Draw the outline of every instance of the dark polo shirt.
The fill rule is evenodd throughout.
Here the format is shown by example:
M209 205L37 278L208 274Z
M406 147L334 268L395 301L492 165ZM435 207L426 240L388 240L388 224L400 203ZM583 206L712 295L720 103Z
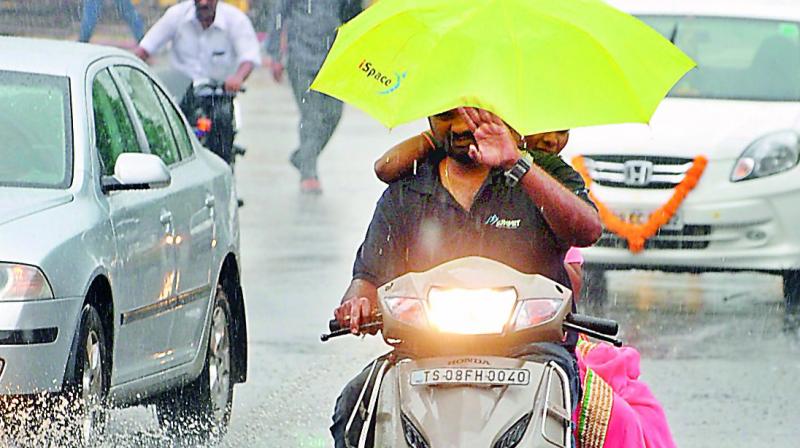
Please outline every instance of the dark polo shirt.
M438 160L432 160L421 165L414 176L409 176L390 184L379 201L365 239L358 251L353 274L354 278L366 280L378 286L405 273L425 271L447 261L467 256L480 256L499 261L525 273L538 273L565 285L571 285L563 265L564 256L569 246L555 235L537 207L521 187L506 186L504 172L498 169L492 171L480 189L470 210L464 210L439 181ZM535 151L533 160L545 170L584 200L591 204L581 177L558 156Z
M564 285L571 285L563 264L564 257L570 246L555 235L538 208L520 186L508 187L502 170L493 169L477 194L470 210L464 210L440 182L437 159L421 164L415 176L408 176L389 185L378 202L365 239L358 251L353 270L353 278L366 280L378 287L407 272L423 272L447 261L468 256L479 256L499 261L525 273L543 275ZM593 206L582 178L558 156L534 151L534 162L585 201ZM563 345L572 352L578 336L572 332Z

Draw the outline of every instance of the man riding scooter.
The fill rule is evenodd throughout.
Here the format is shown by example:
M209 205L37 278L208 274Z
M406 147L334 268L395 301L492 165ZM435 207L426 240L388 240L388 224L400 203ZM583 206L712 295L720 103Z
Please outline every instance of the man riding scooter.
M231 165L233 159L234 120L232 104L233 96L242 89L244 83L252 71L261 61L259 44L251 21L242 11L226 3L220 3L216 0L186 0L169 8L147 33L133 52L145 61L168 43L172 44L171 58L172 66L191 80L193 84L204 83L219 83L228 95L215 95L204 98L198 97L191 84L180 102L183 113L191 120L196 119L195 114L202 101L211 101L211 126L208 147Z
M361 324L370 320L377 305L377 287L407 272L422 272L448 261L467 256L479 256L499 261L521 272L542 275L564 285L571 284L563 265L564 256L570 246L584 247L595 242L601 234L600 220L584 189L570 191L539 167L522 151L507 125L491 112L470 108L447 111L429 118L434 141L439 142L441 156L425 161L415 174L390 184L378 204L365 239L358 252L351 283L334 315L339 323L357 334L361 332ZM578 395L579 385L574 352L577 335L571 334L561 344L543 343L530 345L521 358L543 362L554 361L568 374L574 409ZM337 448L345 447L345 426L368 374L364 372L348 384L337 402L331 429Z

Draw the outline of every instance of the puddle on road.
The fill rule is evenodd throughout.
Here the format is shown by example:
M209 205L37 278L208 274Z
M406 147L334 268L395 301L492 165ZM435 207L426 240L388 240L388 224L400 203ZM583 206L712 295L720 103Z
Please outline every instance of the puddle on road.
M607 273L608 297L604 306L586 311L617 320L621 327L621 335L625 343L638 349L643 357L657 359L728 359L732 358L769 359L786 355L787 351L800 352L797 334L784 331L785 319L782 292L782 282L779 276L757 273L708 273L700 274L668 273L653 271L615 271Z

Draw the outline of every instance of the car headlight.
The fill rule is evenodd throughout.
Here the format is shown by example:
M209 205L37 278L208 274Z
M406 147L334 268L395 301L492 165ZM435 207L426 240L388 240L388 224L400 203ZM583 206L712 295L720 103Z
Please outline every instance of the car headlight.
M797 165L800 160L800 135L793 131L780 131L762 137L750 144L737 161L731 174L731 181L735 182L773 175L790 169Z
M42 272L38 268L26 265L5 263L0 263L0 301L13 301L32 300L49 299L53 298L52 290L47 280Z
M502 332L508 322L517 300L517 291L513 288L483 289L438 288L434 287L429 290L428 297L428 318L431 324L442 332L461 334L498 334Z

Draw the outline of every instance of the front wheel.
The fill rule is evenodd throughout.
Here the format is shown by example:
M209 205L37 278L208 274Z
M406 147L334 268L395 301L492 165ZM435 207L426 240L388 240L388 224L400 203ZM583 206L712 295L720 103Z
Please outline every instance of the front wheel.
M231 415L233 396L233 383L231 379L231 336L232 322L229 301L227 295L222 288L218 287L212 312L209 336L204 367L200 375L192 383L167 392L156 404L156 412L160 425L170 434L180 438L201 443L220 439L227 430Z
M783 285L783 292L785 303L784 328L788 331L797 331L800 327L800 270L787 270L782 273Z
M75 354L75 377L72 383L63 394L71 409L76 414L70 423L70 431L79 446L98 446L106 427L108 416L106 400L110 376L108 363L106 334L99 314L93 305L87 304L82 310L78 335L78 350Z

